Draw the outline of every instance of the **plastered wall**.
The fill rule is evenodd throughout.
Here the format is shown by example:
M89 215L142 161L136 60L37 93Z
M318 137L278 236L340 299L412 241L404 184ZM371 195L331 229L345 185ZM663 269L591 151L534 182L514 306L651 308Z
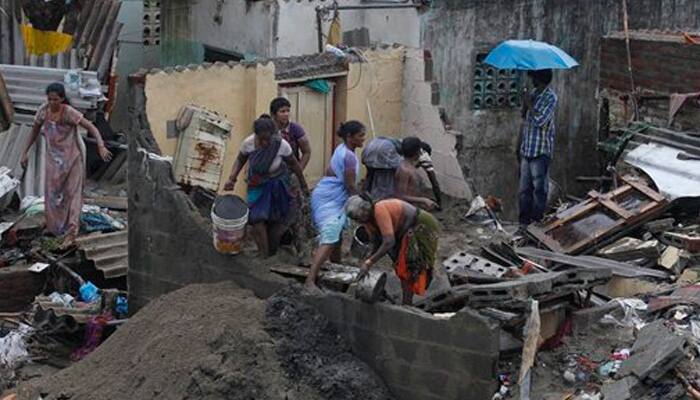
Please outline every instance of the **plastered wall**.
M399 137L401 128L403 85L403 72L405 51L403 47L397 47L378 50L371 50L364 53L368 63L353 63L349 65L348 76L340 86L338 94L340 98L337 108L337 115L340 121L354 119L361 121L367 126L369 135Z
M146 78L145 92L147 98L146 111L153 135L164 155L174 156L177 145L177 138L167 138L167 121L175 119L179 110L183 105L191 103L218 112L234 124L233 132L228 142L224 165L223 185L237 155L240 144L252 131L252 124L259 115L268 112L270 100L277 95L277 86L274 76L274 66L270 63L250 66L218 64L207 67L166 72L162 71L148 74Z
M335 78L335 124L354 119L363 122L368 130L368 140L375 136L405 137L417 136L431 143L434 149L434 160L443 192L456 197L469 198L471 194L464 180L456 155L456 136L445 131L437 107L431 104L431 85L424 80L422 51L397 46L370 50L363 53L366 62L349 63L347 76ZM269 101L279 94L273 62L243 66L239 64L216 64L211 66L151 72L146 76L145 93L147 99L146 114L154 137L164 155L174 155L177 145L177 138L167 138L167 121L174 120L181 106L190 103L205 107L226 116L234 124L234 131L228 143L221 186L225 181L238 153L241 141L250 134L253 121L261 114L268 112ZM323 176L323 171L307 171L308 176ZM242 192L244 184L236 189Z

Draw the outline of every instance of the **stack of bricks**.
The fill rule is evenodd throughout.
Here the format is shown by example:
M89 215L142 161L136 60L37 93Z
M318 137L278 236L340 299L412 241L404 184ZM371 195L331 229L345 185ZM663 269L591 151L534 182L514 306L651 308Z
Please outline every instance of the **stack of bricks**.
M384 304L367 304L338 293L329 293L323 296L306 298L322 313L352 345L353 352L377 372L395 396L403 400L434 400L443 399L480 400L490 398L497 389L497 366L499 354L500 334L499 327L472 310L465 309L446 320L414 309Z

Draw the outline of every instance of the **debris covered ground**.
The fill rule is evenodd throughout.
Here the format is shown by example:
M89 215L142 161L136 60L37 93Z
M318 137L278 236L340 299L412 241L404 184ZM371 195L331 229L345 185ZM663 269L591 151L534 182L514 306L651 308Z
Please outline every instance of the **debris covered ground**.
M300 300L299 294L292 291L281 292L266 302L229 282L215 285L192 285L165 296L148 305L83 361L48 378L28 382L20 387L19 399L35 399L39 394L45 399L112 399L116 398L209 399L229 398L242 399L391 399L387 389L369 368L350 354L349 347L325 318Z

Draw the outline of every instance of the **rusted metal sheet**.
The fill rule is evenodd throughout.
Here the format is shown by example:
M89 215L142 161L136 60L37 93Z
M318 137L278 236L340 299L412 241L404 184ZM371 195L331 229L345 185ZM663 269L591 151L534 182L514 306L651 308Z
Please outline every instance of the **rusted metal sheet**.
M606 244L611 240L616 239L615 235L625 230L639 225L656 217L667 207L668 203L664 197L647 186L629 179L622 178L623 185L613 191L603 194L594 191L590 192L587 200L559 213L543 225L532 225L528 227L528 232L551 250L566 254L579 254L596 245Z
M222 172L227 140L232 129L232 124L228 121L214 112L195 106L187 106L181 115L191 115L190 121L180 133L177 150L174 159L173 166L175 178L180 183L191 186L200 186L206 189L218 191Z

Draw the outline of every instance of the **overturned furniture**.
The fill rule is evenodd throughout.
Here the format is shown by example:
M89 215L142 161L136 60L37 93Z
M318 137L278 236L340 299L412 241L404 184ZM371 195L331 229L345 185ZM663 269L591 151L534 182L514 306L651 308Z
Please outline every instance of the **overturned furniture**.
M587 200L557 214L542 226L532 225L528 227L528 232L547 247L556 252L573 255L590 251L615 240L625 233L658 216L667 208L668 202L664 196L642 183L623 177L623 185L612 191L602 194L595 191L589 192Z

